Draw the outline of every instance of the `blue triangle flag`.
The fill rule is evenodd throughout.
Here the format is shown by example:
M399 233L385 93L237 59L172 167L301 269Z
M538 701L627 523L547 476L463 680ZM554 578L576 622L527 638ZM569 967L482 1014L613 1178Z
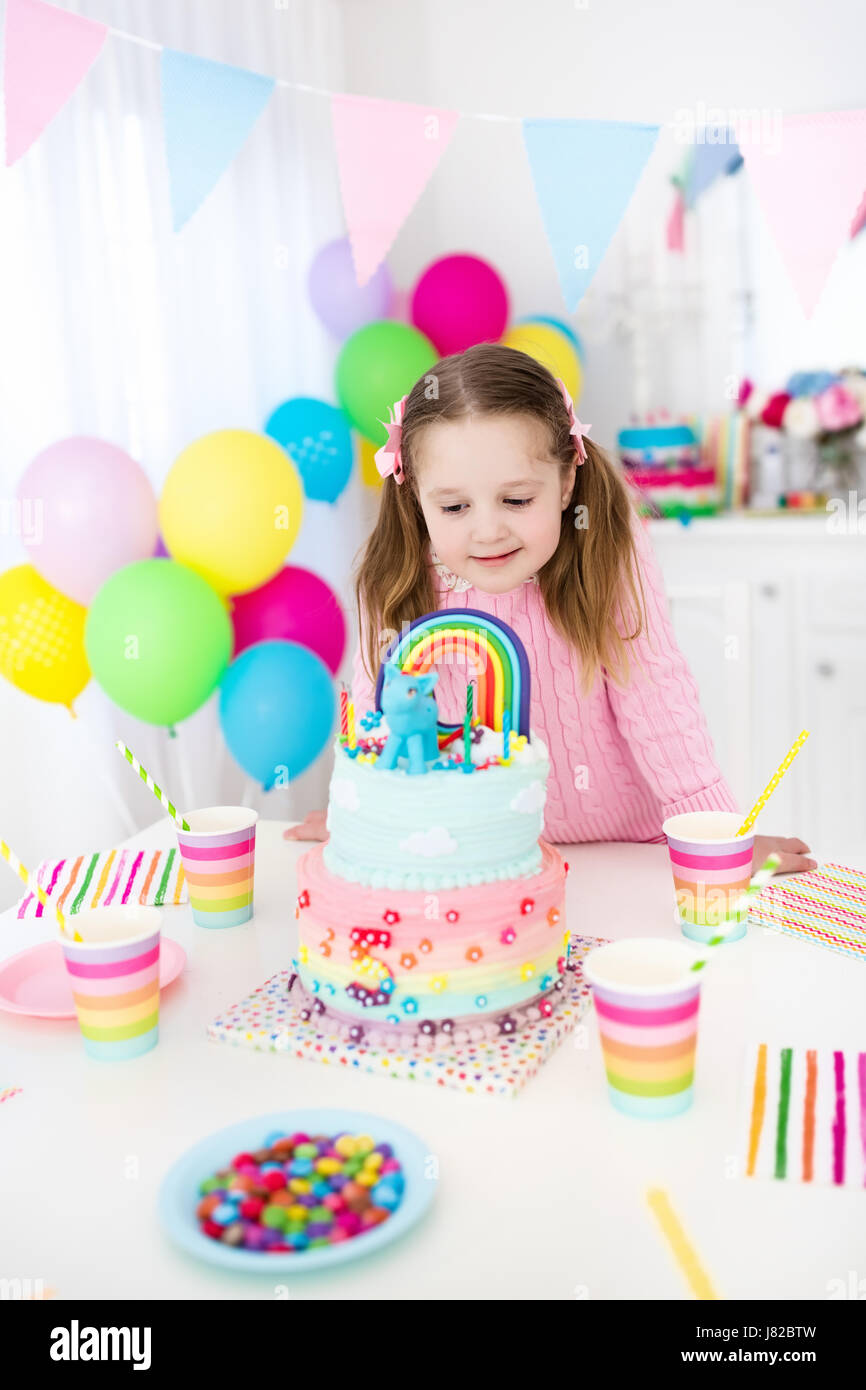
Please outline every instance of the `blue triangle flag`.
M687 207L692 208L701 194L707 190L719 175L733 173L743 162L732 131L724 127L704 127L701 139L694 145L694 157L686 183L685 196Z
M250 130L266 104L274 86L274 80L257 73L166 48L162 53L161 76L164 137L169 174L174 230L178 231L199 207L242 146Z
M595 120L564 119L550 120L533 118L522 121L523 134L541 213L558 272L563 295L569 311L573 312L589 285L620 222L636 184L658 138L659 126Z

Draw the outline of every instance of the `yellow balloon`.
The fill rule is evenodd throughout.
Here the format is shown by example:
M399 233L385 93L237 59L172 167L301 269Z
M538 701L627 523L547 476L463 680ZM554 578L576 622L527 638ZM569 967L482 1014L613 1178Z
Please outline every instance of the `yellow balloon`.
M297 469L284 449L270 438L250 431L231 429L210 433L191 444L178 456L166 479L159 505L160 530L171 557L198 572L222 596L257 589L281 569L300 529L303 511L303 489Z
M384 481L375 464L375 456L378 446L363 436L359 436L360 442L360 465L362 481L365 485L376 488L381 488Z
M554 376L562 379L576 407L582 390L582 373L580 363L571 343L565 335L551 325L538 322L529 322L515 325L507 331L501 341L504 345L523 352L532 357L550 370Z
M23 564L0 574L0 673L20 690L44 701L62 704L71 709L72 703L88 683L91 676L83 642L86 608L62 594L39 575L31 565Z

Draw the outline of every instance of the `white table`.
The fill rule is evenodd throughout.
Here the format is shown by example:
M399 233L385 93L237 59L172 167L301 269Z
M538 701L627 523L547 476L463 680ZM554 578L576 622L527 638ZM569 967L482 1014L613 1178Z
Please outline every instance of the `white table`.
M607 1101L594 1015L564 1043L517 1099L477 1097L327 1068L281 1055L256 1053L207 1040L207 1022L289 961L295 943L295 861L307 846L282 840L283 822L259 823L255 919L243 927L214 932L193 926L188 907L166 909L163 930L187 949L188 967L162 998L159 1046L138 1060L108 1066L85 1058L75 1022L45 1021L0 1013L0 1086L24 1088L0 1107L0 1277L38 1278L61 1298L211 1298L683 1299L690 1296L644 1202L648 1186L664 1186L719 1293L726 1298L827 1298L829 1281L865 1271L866 1193L731 1178L746 1039L863 1047L865 966L809 945L750 927L747 941L727 946L703 984L695 1106L677 1119L652 1124L620 1116ZM390 1115L419 1133L439 1160L440 1186L432 1213L402 1243L330 1275L245 1277L221 1272L177 1252L162 1235L155 1212L162 1175L186 1148L211 1132L245 1117L310 1104L342 1106ZM672 934L672 890L665 847L598 844L562 848L570 864L567 915L570 928L601 936ZM41 921L19 922L6 912L0 919L0 954L10 954L49 934ZM127 843L151 848L173 843L167 819ZM526 1194L520 1190L520 1173L530 1164L540 1175Z

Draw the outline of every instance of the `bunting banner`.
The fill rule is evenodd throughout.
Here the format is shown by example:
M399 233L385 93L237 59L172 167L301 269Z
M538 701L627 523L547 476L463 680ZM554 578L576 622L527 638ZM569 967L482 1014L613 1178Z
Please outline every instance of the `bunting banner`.
M658 138L660 126L607 121L528 119L521 124L538 202L566 304L573 313L589 286L603 258Z
M170 49L163 49L161 65L161 82L165 148L169 174L174 231L180 230L207 197L225 169L237 155L269 99L275 84L273 79L250 71Z
M360 96L338 95L333 96L331 108L343 208L359 287L366 284L384 259L447 148L459 119L459 112Z
M658 138L660 126L586 119L533 119L485 115L340 93L282 80L164 47L38 0L6 0L4 80L7 167L22 158L66 104L100 54L107 35L160 52L163 128L174 231L179 231L201 205L244 144L276 86L330 98L341 195L358 284L365 285L383 261L442 158L461 118L520 124L542 218L567 308L573 313L600 266ZM669 251L684 250L686 213L719 176L744 166L806 317L812 315L839 249L866 226L866 110L780 116L772 136L748 137L753 113L731 114L719 125L693 128L680 171L671 178L677 193L664 230ZM679 129L681 118L665 124Z
M101 52L108 26L36 0L7 0L4 37L5 160L7 167L13 165L33 144L73 94Z
M848 239L866 187L866 110L847 111L783 116L779 141L738 139L741 154L757 198L805 315L811 318L838 252Z

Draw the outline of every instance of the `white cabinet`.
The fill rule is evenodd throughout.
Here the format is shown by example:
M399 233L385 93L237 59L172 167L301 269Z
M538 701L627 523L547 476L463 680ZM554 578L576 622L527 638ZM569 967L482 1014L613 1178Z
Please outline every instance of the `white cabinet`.
M809 728L810 738L774 793L759 824L766 833L802 835L819 858L866 865L866 537L831 531L825 517L780 517L766 518L732 517L694 520L686 528L677 522L651 522L650 533L662 568L677 638L695 677L720 766L744 809L751 805L802 728Z

